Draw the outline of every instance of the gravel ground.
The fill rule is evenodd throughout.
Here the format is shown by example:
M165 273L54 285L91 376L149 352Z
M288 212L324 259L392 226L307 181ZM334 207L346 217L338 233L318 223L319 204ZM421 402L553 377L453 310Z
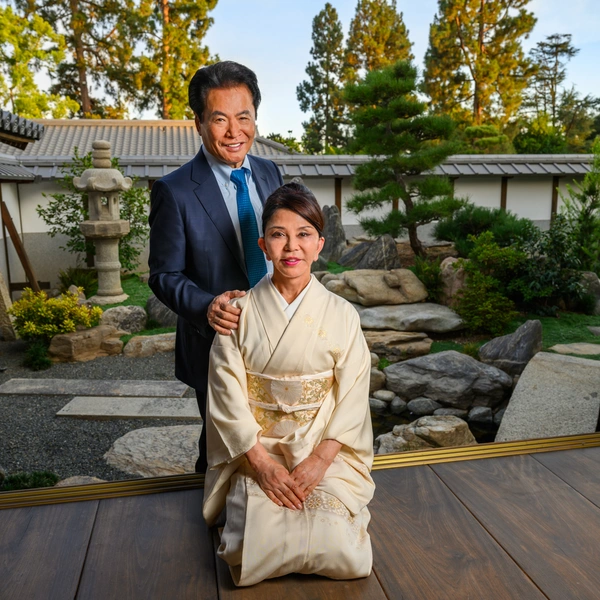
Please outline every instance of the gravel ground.
M47 470L55 472L62 479L77 475L87 475L106 480L126 479L135 477L107 465L102 457L117 438L134 429L191 423L196 421L156 419L89 420L55 417L56 413L71 400L73 396L0 396L0 466L9 474L21 471ZM67 363L55 364L49 370L35 372L21 366L25 347L23 342L0 342L0 368L6 368L0 375L0 384L14 378L25 378L135 380L174 380L174 352L162 353L146 358L129 358L122 355L101 358L83 363ZM185 396L194 397L194 391L189 389Z

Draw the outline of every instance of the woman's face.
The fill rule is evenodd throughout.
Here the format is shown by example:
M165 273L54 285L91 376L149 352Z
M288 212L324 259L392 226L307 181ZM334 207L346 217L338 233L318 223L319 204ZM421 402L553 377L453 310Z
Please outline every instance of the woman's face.
M279 209L273 215L266 227L263 238L259 238L259 245L265 254L267 259L273 262L274 272L274 277L283 277L287 279L293 279L300 278L308 281L312 264L317 258L324 244L324 238L320 237L315 227L295 212L285 209Z

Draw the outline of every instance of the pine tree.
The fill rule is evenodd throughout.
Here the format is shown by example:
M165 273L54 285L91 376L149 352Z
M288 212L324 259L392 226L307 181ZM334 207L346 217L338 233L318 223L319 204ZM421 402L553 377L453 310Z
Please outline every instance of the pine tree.
M298 85L296 91L301 110L312 113L310 120L303 123L304 130L303 145L308 152L315 153L327 152L345 145L344 127L345 121L345 108L342 95L344 56L342 27L336 9L328 2L313 20L312 31L313 46L310 51L313 59L305 69L309 78Z
M393 64L400 60L414 60L411 50L412 45L408 38L409 32L404 22L402 13L398 13L396 0L358 0L354 17L351 23L346 52L346 80L352 82L356 82L363 72L380 69Z
M217 5L217 0L142 0L139 11L144 25L144 51L139 60L140 69L136 78L136 85L141 94L136 105L141 109L155 108L161 119L180 119L193 116L188 106L187 90L189 81L198 68L210 63L209 49L202 43L208 29L213 21L207 14Z
M429 47L425 56L424 90L431 99L431 108L437 113L448 114L461 123L479 125L490 122L504 125L515 115L521 103L523 91L534 71L522 48L521 41L529 35L536 21L535 16L524 8L531 0L439 0L438 11L430 28Z
M454 199L452 183L446 178L427 174L455 151L455 144L448 141L453 132L454 124L447 116L425 116L427 105L417 99L417 72L409 61L401 61L392 66L367 73L364 81L346 87L346 99L353 106L352 119L355 126L354 143L360 151L373 157L355 169L354 187L360 191L347 204L348 208L357 214L391 204L391 211L382 218L361 218L362 227L371 235L390 234L396 238L404 229L408 232L411 247L417 256L424 256L423 247L417 235L417 227L450 215L464 204L463 200ZM399 209L397 200L403 201L404 210Z
M35 73L41 71L51 76L64 58L65 44L64 37L53 30L50 24L39 15L32 15L25 17L14 12L11 6L0 7L0 101L2 106L23 117L34 118L50 117L61 118L78 109L77 103L69 98L40 91L35 81Z

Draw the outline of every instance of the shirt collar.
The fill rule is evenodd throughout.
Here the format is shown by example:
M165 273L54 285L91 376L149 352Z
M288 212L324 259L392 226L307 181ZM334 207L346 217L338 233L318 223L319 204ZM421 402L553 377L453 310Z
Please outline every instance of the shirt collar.
M208 151L204 145L201 146L202 150L211 169L219 182L224 185L228 185L230 182L231 173L234 169L216 158ZM246 155L241 168L248 169L252 174L252 171L248 155Z

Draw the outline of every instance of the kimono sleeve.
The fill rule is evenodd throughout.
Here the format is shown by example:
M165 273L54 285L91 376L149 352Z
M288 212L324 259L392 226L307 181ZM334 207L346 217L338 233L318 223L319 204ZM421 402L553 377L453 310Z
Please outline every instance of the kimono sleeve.
M235 330L231 336L216 335L211 349L209 365L207 406L207 444L209 468L233 461L244 454L256 444L261 428L253 417L248 401L246 369L239 346L238 334Z

